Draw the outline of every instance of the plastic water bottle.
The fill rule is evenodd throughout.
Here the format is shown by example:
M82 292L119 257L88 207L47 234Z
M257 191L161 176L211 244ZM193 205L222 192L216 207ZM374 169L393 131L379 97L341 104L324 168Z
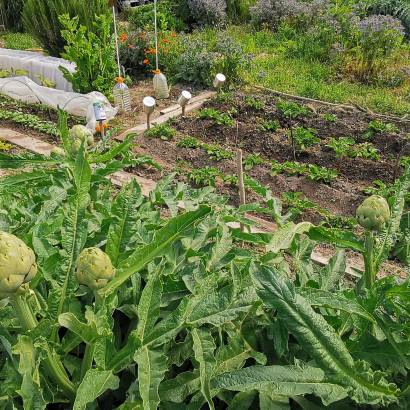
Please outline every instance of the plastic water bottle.
M157 70L155 76L154 74L153 82L155 95L157 99L165 99L169 97L169 91L168 87L167 80L164 74L161 73L160 70Z
M116 107L121 111L131 111L131 105L130 94L128 86L124 83L124 79L122 77L118 77L117 76L116 81L117 82L113 89L114 103L115 107Z

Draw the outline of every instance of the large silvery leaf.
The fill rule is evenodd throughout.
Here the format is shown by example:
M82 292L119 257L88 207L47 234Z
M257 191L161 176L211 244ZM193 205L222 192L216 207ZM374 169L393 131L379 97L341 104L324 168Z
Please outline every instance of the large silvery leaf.
M397 390L394 385L390 385L378 374L371 371L365 363L355 363L346 346L335 331L320 314L316 313L305 299L296 293L293 284L287 279L283 278L281 274L261 265L253 274L254 282L259 296L268 308L276 309L278 317L293 335L304 349L329 375L334 381L350 388L350 395L356 402L372 404L381 403L386 404L396 401Z
M309 394L313 394L321 398L324 405L340 400L347 396L347 390L341 386L330 382L326 380L325 373L320 369L308 366L262 366L256 365L227 373L217 376L212 380L212 389L217 390L224 389L234 391L249 391L256 390L273 394L288 397Z
M216 326L221 326L222 324L235 319L240 313L248 311L253 304L254 300L251 299L247 301L236 301L234 298L234 289L232 285L228 285L220 290L207 295L201 294L191 300L190 307L191 314L187 317L187 323L193 326L199 327L206 323Z
M364 242L353 233L351 231L347 231L339 229L326 228L321 226L317 227L314 227L309 231L308 236L312 239L319 242L324 242L332 244L338 247L345 248L350 248L356 251L360 252L364 252Z
M148 334L153 328L159 317L162 292L162 285L160 275L157 274L150 277L142 293L138 307L138 325L136 333L137 337L143 342L146 334Z
M91 179L91 169L86 159L83 147L81 147L76 159L75 166L73 170L75 185L75 191L68 204L68 209L62 231L62 245L64 252L64 262L60 278L58 280L60 287L55 289L54 297L59 299L49 303L56 304L56 310L55 314L56 320L62 312L64 305L67 301L67 293L69 289L74 289L76 285L73 279L76 260L86 241L87 235L87 227L85 217L85 211L90 199L89 194ZM57 332L57 326L53 331L53 339L55 339Z
M120 255L125 251L130 244L137 228L137 222L139 219L139 208L143 199L140 187L133 179L129 184L125 184L114 200L111 209L113 220L109 228L105 250L114 266L118 265Z
M135 356L135 359L138 365L138 373L139 389L143 404L144 410L156 410L160 401L159 392L159 386L164 377L167 370L167 358L161 351L151 350L147 347L143 347Z
M339 250L330 260L328 264L321 270L320 279L320 287L324 290L329 291L336 287L340 280L345 274L346 268L346 256L344 250Z
M17 392L22 398L25 410L42 410L46 408L46 402L43 397L43 393L40 384L40 378L38 358L37 357L31 339L27 336L19 335L18 342L13 349L13 353L20 356L18 371L22 378L22 383L19 390Z
M106 295L111 293L127 280L131 276L143 268L156 257L160 255L179 238L187 229L191 228L197 223L201 221L206 215L210 213L211 209L206 206L201 206L196 210L191 212L187 212L172 219L162 228L157 232L153 240L150 244L137 249L125 260L119 265L116 276L106 287L101 290L101 293Z
M281 250L289 249L291 247L292 243L296 236L304 233L309 231L313 225L309 222L303 222L295 225L292 221L283 226L276 232L274 234L271 241L267 246L267 250L277 254Z
M212 271L218 267L218 265L225 256L232 248L232 239L230 234L229 229L226 225L222 225L221 229L221 234L217 239L210 253L210 258L207 260L206 267L207 270Z
M116 390L119 385L119 381L118 377L113 375L111 371L102 371L95 369L91 369L87 371L83 380L78 388L76 398L74 403L73 410L85 410L88 403L94 403L99 396L109 389Z
M375 322L375 318L371 315L359 304L355 301L347 298L341 294L335 293L313 288L298 288L297 291L311 306L329 308L338 310L343 311L347 313L357 315L371 322Z
M214 353L215 349L215 343L213 338L209 331L204 329L193 329L192 333L193 343L193 349L195 354L195 358L199 364L200 372L201 391L208 404L210 409L214 409L210 387L210 381L214 371L215 365Z
M187 397L193 394L199 390L201 386L200 381L199 372L196 370L192 372L186 372L178 374L174 379L164 381L160 386L159 391L161 401L167 401L175 403L180 403L184 402Z

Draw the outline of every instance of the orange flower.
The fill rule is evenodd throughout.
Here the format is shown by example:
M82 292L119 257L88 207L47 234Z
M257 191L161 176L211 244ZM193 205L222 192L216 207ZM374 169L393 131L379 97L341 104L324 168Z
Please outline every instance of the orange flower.
M149 64L149 60L148 59L144 59L143 62L144 65L148 65Z
M169 43L169 40L166 38L165 38L161 41L164 41L162 42L166 44Z
M128 38L127 34L125 33L121 33L120 37L119 38L122 43L126 42Z
M173 32L173 33L170 34L171 37L176 38L177 36L177 34Z
M98 123L95 128L96 132L99 132L97 133L101 132L101 127Z
M107 123L103 123L103 128L105 129L109 128L109 125Z
M134 49L137 47L135 45L131 44L129 44L128 47L130 49Z

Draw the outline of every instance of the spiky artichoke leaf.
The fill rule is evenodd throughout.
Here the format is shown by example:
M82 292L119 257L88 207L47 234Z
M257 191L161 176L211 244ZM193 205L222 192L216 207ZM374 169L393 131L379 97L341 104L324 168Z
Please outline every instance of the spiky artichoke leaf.
M351 398L359 403L376 404L387 404L397 401L397 389L395 385L388 383L380 372L373 372L367 363L354 361L347 348L334 329L326 321L323 316L315 312L307 301L297 293L291 281L282 277L280 273L260 265L253 273L253 279L258 295L266 306L276 310L279 318L311 357L325 370L331 380L349 389Z

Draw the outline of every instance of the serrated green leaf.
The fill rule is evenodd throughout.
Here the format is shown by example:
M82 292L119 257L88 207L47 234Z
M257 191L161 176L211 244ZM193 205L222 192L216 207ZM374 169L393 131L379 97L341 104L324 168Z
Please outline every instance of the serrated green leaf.
M332 290L339 283L341 278L344 277L346 269L346 256L344 250L339 250L329 261L329 263L321 270L320 279L320 286L322 290L328 291Z
M215 377L212 381L212 390L218 390L223 389L235 391L249 391L253 390L264 391L268 391L272 394L285 396L287 397L308 394L314 394L321 398L325 406L339 400L347 396L347 391L344 387L327 381L323 370L308 366L262 366L256 365L220 375Z
M284 279L281 274L261 265L253 274L254 283L259 296L267 307L276 309L278 317L304 348L309 355L339 383L351 390L350 395L356 402L373 404L378 403L391 403L397 400L397 388L393 385L389 385L383 378L367 369L364 363L356 364L343 342L335 331L320 314L316 313L302 296L296 294L293 284L288 279ZM361 365L365 366L359 369Z
M310 305L317 307L321 307L334 309L346 312L350 314L357 315L371 322L375 323L375 318L370 314L359 304L353 300L347 298L341 294L333 292L328 292L323 290L312 288L298 288L297 291Z
M350 231L346 231L338 229L329 228L321 227L314 227L309 230L308 236L312 239L319 242L324 242L329 243L336 246L344 248L349 248L361 253L365 251L364 242L360 239L354 234Z
M160 401L159 391L158 391L160 383L164 379L165 373L168 369L166 356L159 350L151 350L145 346L136 354L135 359L138 365L138 371L139 389L143 404L144 410L156 410Z
M117 267L121 253L125 251L130 244L133 236L138 228L137 227L137 222L140 218L139 209L143 199L140 187L139 186L134 179L131 182L123 186L121 190L114 199L111 210L111 215L113 220L109 228L105 250L109 256L113 265Z
M309 231L313 226L310 222L304 222L297 224L292 223L294 222L289 222L281 227L278 231L275 232L270 242L267 246L267 251L270 251L274 253L278 253L279 251L288 249L291 247L292 243L296 236L305 233Z
M214 353L215 349L215 342L210 332L204 329L193 329L191 333L193 340L193 347L195 358L199 362L200 373L201 391L211 410L215 409L213 404L210 388L210 381L214 371L215 365Z
M85 410L88 403L92 403L107 390L116 390L119 385L119 378L113 375L111 371L103 371L96 369L89 369L80 385L79 385L73 408L73 410Z
M116 276L107 286L100 291L100 294L107 295L114 291L132 275L139 271L150 262L165 251L170 246L182 235L184 231L192 227L210 213L211 209L206 206L201 206L195 211L187 212L172 219L161 229L157 231L153 240L150 244L138 249L119 265Z

